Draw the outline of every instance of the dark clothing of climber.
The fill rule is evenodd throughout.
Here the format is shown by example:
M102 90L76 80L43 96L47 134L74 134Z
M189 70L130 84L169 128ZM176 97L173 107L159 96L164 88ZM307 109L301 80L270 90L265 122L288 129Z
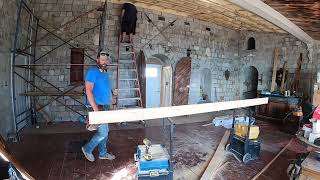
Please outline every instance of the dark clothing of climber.
M137 17L137 10L135 6L133 4L129 3L124 3L123 5L122 12L121 17L122 15L121 28L122 35L121 40L121 42L123 42L125 38L125 35L129 35L129 42L132 43L132 37L135 33Z

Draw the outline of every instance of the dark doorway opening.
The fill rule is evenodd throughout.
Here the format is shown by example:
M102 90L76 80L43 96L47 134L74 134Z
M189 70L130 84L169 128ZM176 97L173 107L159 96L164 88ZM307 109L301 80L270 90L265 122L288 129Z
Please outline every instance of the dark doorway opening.
M244 72L245 79L243 83L244 85L243 95L244 99L250 99L255 98L257 97L258 81L258 71L254 66L250 66L245 69Z

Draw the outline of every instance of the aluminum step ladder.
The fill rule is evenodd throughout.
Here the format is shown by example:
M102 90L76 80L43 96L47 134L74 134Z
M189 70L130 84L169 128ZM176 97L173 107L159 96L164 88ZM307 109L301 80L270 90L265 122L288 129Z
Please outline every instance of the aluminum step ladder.
M117 109L140 108L144 107L143 106L139 78L136 59L136 56L133 43L124 43L120 42L120 38L119 36L118 45L118 51L117 82Z

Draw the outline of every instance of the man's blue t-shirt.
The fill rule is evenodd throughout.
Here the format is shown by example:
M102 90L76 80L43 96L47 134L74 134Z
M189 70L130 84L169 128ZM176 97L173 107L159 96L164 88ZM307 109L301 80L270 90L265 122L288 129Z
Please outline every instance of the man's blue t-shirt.
M88 82L94 83L93 92L94 97L96 104L101 105L108 105L110 104L111 92L110 81L109 76L107 72L101 72L98 67L92 67L88 69L86 74L85 81Z

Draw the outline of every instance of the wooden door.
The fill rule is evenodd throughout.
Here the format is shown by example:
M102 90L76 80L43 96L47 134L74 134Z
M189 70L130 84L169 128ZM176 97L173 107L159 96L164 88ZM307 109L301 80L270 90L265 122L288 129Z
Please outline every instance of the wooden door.
M137 58L137 64L138 74L140 85L140 94L141 92L142 103L143 107L146 107L146 80L145 71L146 67L145 56L143 51L140 51Z
M191 67L191 59L189 58L182 58L177 64L175 68L175 72L174 83L175 83L174 88L174 92L173 105L184 105L188 104L189 88L190 83Z
M72 65L70 69L70 83L75 83L82 82L84 81L83 72L83 65ZM80 48L71 48L71 64L83 64L84 62L84 49Z

